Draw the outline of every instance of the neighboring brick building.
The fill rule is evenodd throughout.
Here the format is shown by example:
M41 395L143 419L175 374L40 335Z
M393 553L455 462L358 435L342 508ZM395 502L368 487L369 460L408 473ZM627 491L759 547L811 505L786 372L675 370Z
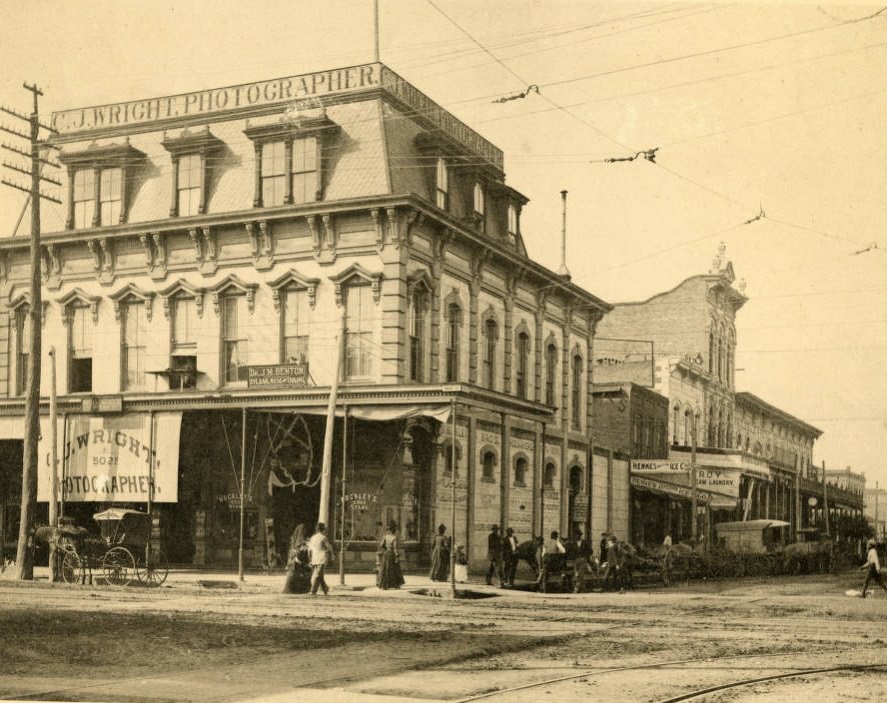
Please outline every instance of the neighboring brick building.
M669 399L650 389L633 382L619 383L596 383L594 385L594 416L593 437L597 452L607 456L609 462L625 460L630 485L626 531L634 544L660 543L667 531L682 537L689 523L679 503L674 500L667 486L661 486L652 478L641 480L630 477L630 469L640 464L668 460L669 454L667 431ZM619 525L609 524L601 527L620 535Z
M85 522L98 503L146 501L145 463L152 469L158 529L174 562L231 564L237 545L241 441L247 421L247 557L254 565L284 548L295 522L313 523L319 510L317 484L326 407L341 337L346 347L339 402L349 413L346 533L353 563L371 564L382 524L396 519L410 564L424 560L437 524L451 525L451 401L457 401L456 540L467 545L472 564L483 563L489 526L510 524L525 538L546 524L566 529L577 514L590 521L589 421L591 410L591 355L595 326L610 305L528 258L519 223L526 197L506 185L502 152L380 63L270 81L57 113L53 117L64 175L64 206L44 208L44 369L50 345L56 347L67 509ZM0 363L0 436L20 446L27 339L27 240L0 240L0 289L4 301ZM335 428L334 480L340 479L342 420ZM41 463L41 501L49 494L46 466ZM106 458L99 475L81 459ZM338 540L339 505L331 498ZM43 396L49 393L49 373L43 373Z
M655 390L668 398L669 463L633 468L633 485L659 481L688 515L692 483L690 471L692 445L696 444L697 503L708 506L709 523L763 517L785 520L798 528L810 523L800 502L815 490L807 477L812 459L813 444L822 431L748 393L735 393L736 315L746 301L741 282L735 289L735 275L722 244L708 274L690 277L672 289L639 303L618 303L599 325L594 370L596 384L621 380L648 383L652 375ZM697 529L701 534L704 510L699 510Z

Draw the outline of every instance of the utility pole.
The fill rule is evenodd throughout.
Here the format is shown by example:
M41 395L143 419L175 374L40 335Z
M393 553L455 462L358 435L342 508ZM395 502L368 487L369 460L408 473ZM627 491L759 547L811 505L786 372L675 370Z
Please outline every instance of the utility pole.
M44 94L37 86L24 83L23 87L32 93L33 109L29 117L1 106L2 111L30 124L28 134L0 125L0 130L29 142L30 152L5 144L1 145L7 150L30 159L30 169L24 169L15 164L3 162L3 166L11 170L31 175L30 189L11 181L0 179L4 185L29 194L31 210L30 257L30 296L28 318L30 326L30 345L28 351L27 382L25 397L25 411L20 526L17 548L15 576L19 580L33 580L33 553L29 545L36 510L39 421L39 404L41 357L41 331L42 313L40 251L40 199L44 198L57 203L62 201L40 193L41 179L61 187L60 181L41 175L42 165L58 165L40 157L40 149L51 146L40 140L40 128L53 132L52 128L42 124L39 120L38 98Z
M691 480L691 536L694 546L697 541L697 483L696 462L697 440L697 415L695 411L691 412L692 423L691 446L690 468Z

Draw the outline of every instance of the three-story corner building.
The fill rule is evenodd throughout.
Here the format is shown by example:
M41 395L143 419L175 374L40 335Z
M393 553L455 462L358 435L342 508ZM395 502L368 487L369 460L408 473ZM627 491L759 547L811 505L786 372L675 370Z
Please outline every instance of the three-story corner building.
M153 503L157 533L174 563L225 564L236 558L242 474L248 557L254 565L284 553L294 525L317 520L326 406L342 350L330 510L337 540L343 524L351 562L371 563L382 526L395 520L410 563L421 562L438 523L446 525L476 565L484 560L490 525L511 525L523 539L553 524L564 530L590 519L591 476L588 459L592 348L596 324L611 306L528 258L519 219L527 198L505 184L502 152L380 63L179 95L58 112L53 117L66 194L62 208L43 217L60 225L42 235L44 364L50 345L57 351L60 481L66 511L85 523L98 504ZM0 444L10 456L20 452L27 343L27 242L8 238L0 242L0 290L3 302L0 354ZM49 498L49 430L43 407L39 500ZM42 395L48 397L50 374L43 373Z

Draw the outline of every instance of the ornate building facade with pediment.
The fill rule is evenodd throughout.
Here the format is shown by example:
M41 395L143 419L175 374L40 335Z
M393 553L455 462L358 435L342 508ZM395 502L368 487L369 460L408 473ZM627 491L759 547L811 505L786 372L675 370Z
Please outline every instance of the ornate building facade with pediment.
M58 382L60 482L68 513L84 522L99 505L153 505L156 536L175 563L233 564L241 506L246 514L247 564L257 565L283 556L294 525L316 521L326 406L335 374L339 373L330 512L335 540L347 539L349 565L371 566L379 534L388 521L396 522L410 564L421 564L439 523L446 526L476 566L486 557L486 535L493 524L512 526L522 539L555 524L562 530L590 523L591 473L588 460L593 342L596 326L610 305L529 258L521 231L521 210L529 200L505 183L503 152L380 63L375 63L269 81L55 113L54 145L63 168L62 205L44 208L41 260L43 277L43 369L50 369L49 349L54 346ZM7 237L0 241L0 396L0 434L7 449L20 443L28 343L27 242ZM43 407L39 500L48 496L48 429ZM42 396L50 394L50 373L43 373Z
M708 273L688 278L670 290L641 302L617 303L599 325L594 374L596 383L631 381L652 387L669 400L668 422L669 462L657 464L642 456L632 465L633 505L635 511L657 510L662 515L660 534L667 532L684 539L693 531L690 513L691 459L694 448L696 452L697 533L712 536L711 527L721 521L766 518L784 521L791 532L811 524L807 501L816 494L816 486L810 479L814 443L822 431L749 393L735 392L736 315L745 303L744 282L738 282L722 243Z

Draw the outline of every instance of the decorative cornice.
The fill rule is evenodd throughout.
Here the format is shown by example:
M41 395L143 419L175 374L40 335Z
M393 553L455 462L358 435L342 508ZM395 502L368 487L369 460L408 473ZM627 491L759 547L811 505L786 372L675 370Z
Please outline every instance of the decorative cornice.
M213 308L217 315L220 315L220 297L230 289L234 288L246 296L247 304L249 312L252 313L255 307L255 295L259 285L255 283L245 283L235 275L231 274L209 289L211 293L212 297Z
M165 319L170 319L170 313L171 301L177 298L194 298L198 317L202 318L203 312L203 305L205 288L200 287L196 287L181 279L159 292L162 300Z
M146 317L149 322L152 318L153 300L156 293L144 291L133 283L129 283L116 292L108 296L113 304L115 319L119 322L121 318L122 305L128 300L132 299L143 303L145 306Z
M356 278L360 280L363 284L368 284L372 286L374 301L378 304L381 293L381 282L384 274L380 272L372 273L368 271L358 263L355 263L350 266L338 274L328 277L334 283L336 306L342 306L344 302L343 297L343 288L351 279Z
M91 296L87 294L79 288L75 288L56 301L59 306L62 325L67 326L70 318L69 313L69 309L73 304L77 303L90 308L94 325L98 323L100 297L96 296Z
M280 296L281 292L288 289L293 290L306 290L308 293L308 299L310 307L314 309L316 302L316 294L320 279L314 278L307 278L300 275L294 270L291 269L278 278L267 284L271 289L272 295L272 299L275 311L280 312Z

